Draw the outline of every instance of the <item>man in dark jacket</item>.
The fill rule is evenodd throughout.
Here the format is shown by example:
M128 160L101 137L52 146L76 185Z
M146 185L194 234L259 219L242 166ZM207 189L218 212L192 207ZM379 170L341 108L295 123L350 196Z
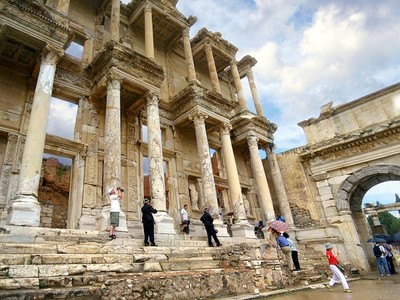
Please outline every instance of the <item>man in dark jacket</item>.
M141 207L142 215L142 220L144 231L144 244L145 246L149 246L149 238L150 240L151 246L158 246L155 244L154 237L154 219L153 214L157 213L157 210L153 208L150 204L150 199L146 198L145 198L143 202L144 204L142 208Z
M209 213L209 208L207 207L206 206L203 210L203 214L201 218L200 219L203 223L205 227L207 234L208 239L208 243L210 247L213 247L212 240L211 242L211 238L212 236L217 245L217 247L222 246L216 235L217 231L215 230L213 222L213 218Z

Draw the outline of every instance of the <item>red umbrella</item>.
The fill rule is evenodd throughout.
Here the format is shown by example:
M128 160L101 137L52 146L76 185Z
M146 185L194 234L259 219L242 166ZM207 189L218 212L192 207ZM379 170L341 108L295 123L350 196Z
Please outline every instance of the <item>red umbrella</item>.
M279 232L286 232L291 230L289 226L285 222L277 220L275 220L268 223L267 223L269 227Z

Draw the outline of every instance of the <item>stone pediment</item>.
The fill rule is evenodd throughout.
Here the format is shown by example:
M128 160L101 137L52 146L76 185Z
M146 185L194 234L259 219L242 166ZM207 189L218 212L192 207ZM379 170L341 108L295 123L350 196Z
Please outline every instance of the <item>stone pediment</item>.
M97 84L105 79L112 72L117 73L120 78L129 85L130 83L134 86L137 86L144 91L151 90L159 90L160 87L164 79L164 73L163 68L152 60L120 44L111 41L106 44L104 49L87 69L94 83Z
M225 122L233 116L233 111L238 105L237 103L226 99L216 92L210 91L194 83L192 83L179 93L172 98L170 104L170 108L174 113L175 118L174 121L175 125L187 122L189 115L193 110L198 109L205 113L210 115L211 118L207 121L212 123L212 119L221 119L217 122Z

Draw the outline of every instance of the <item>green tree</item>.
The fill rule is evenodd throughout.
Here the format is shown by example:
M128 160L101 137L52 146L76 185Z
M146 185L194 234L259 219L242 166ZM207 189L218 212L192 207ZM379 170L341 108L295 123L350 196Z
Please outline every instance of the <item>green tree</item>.
M381 224L385 226L386 229L388 234L392 235L398 232L400 232L400 219L395 217L391 213L387 212L382 212L378 214L379 219Z

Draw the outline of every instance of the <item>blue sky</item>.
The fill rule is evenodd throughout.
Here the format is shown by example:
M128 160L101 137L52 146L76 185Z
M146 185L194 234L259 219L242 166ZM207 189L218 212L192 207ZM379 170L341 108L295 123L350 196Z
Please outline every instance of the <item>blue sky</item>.
M297 123L312 117L318 117L322 105L332 101L334 106L351 101L400 81L400 6L398 0L367 1L363 0L222 0L178 0L177 8L187 17L196 16L199 20L190 28L192 37L203 27L214 32L220 32L223 38L239 48L236 59L240 60L244 55L251 55L259 61L253 70L265 116L279 126L275 136L275 143L279 152L301 146L306 144L304 133ZM383 203L394 202L394 192L400 193L400 182L393 182L389 184L379 185L369 190L365 198L376 198ZM255 112L247 82L243 80L243 85L248 101L248 108ZM125 4L131 1L123 0Z

